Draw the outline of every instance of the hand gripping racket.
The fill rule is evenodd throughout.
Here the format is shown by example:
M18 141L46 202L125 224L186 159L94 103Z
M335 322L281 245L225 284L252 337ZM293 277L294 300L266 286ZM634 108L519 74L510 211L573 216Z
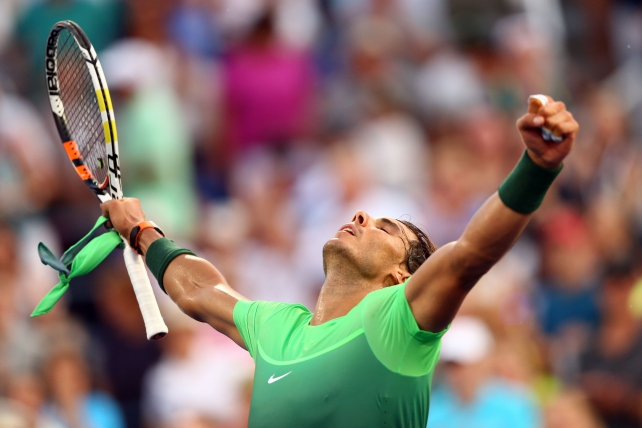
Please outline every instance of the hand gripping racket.
M565 138L555 136L552 131L542 125L540 128L543 140L549 142L551 141L557 143L562 142ZM539 94L535 95L530 95L528 101L534 100L538 103L540 107L547 105L549 101L547 96Z
M98 198L102 202L123 197L119 164L117 133L113 109L106 81L96 53L88 38L79 26L71 21L61 21L54 25L49 35L46 48L46 74L47 88L54 119L65 150L79 176ZM127 238L123 237L124 246L124 259L140 308L145 323L147 338L151 340L162 338L168 331L158 308L142 257L130 248Z

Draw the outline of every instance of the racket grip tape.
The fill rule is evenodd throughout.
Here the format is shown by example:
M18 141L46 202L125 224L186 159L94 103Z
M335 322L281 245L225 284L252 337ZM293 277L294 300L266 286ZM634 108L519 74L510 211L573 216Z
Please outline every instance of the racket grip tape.
M134 251L124 239L125 243L124 256L125 262L139 305L146 329L146 333L148 340L155 340L163 337L167 334L168 329L162 317L156 300L153 291L144 262L141 256Z

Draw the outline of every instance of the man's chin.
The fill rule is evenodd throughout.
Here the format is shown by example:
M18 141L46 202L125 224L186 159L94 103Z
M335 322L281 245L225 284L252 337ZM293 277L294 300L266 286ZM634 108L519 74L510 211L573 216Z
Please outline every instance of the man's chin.
M331 261L335 262L341 260L349 259L353 257L354 250L348 241L347 242L339 237L334 237L326 242L323 248L323 255L324 267L329 265L328 263Z
M345 246L345 242L341 242L341 239L337 237L333 237L324 244L323 249L323 253L324 257L326 256L326 252L332 252L337 251L338 247Z
M332 238L325 243L323 248L324 254L327 248L328 251L333 251L338 250L340 251L345 249L351 247L350 243L341 235L337 235Z

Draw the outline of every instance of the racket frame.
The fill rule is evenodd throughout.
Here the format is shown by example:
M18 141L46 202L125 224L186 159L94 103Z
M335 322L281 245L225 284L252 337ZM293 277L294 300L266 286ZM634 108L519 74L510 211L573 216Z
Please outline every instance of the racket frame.
M67 154L80 177L99 199L101 203L111 199L119 199L123 197L119 162L117 133L112 103L104 74L96 53L89 40L80 27L72 21L61 21L54 25L47 40L46 61L47 89L55 123ZM74 38L86 62L87 68L91 77L102 118L105 141L107 146L107 178L103 183L99 183L86 165L74 140L66 119L64 106L60 97L56 54L59 35L64 30L68 31Z

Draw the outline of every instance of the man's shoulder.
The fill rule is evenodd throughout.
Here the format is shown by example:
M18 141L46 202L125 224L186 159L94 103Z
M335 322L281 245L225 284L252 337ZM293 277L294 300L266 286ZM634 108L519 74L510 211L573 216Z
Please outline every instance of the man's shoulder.
M359 313L366 325L370 323L374 320L388 320L385 322L400 321L405 318L406 306L408 305L404 294L405 283L386 287L378 290L373 291L366 295L357 306L355 312Z
M376 290L369 293L362 299L358 306L377 306L384 305L393 301L398 297L400 293L404 293L406 283L404 283L386 287Z
M307 317L311 316L310 310L302 304L281 302L255 300L257 301L240 300L235 307L235 313L240 312L244 313L247 316L252 316L259 319L263 322L267 322L270 318L275 317L283 318L284 317Z
M385 287L368 293L364 299L369 298L383 298L388 297L400 292L406 287L407 281L403 283Z

